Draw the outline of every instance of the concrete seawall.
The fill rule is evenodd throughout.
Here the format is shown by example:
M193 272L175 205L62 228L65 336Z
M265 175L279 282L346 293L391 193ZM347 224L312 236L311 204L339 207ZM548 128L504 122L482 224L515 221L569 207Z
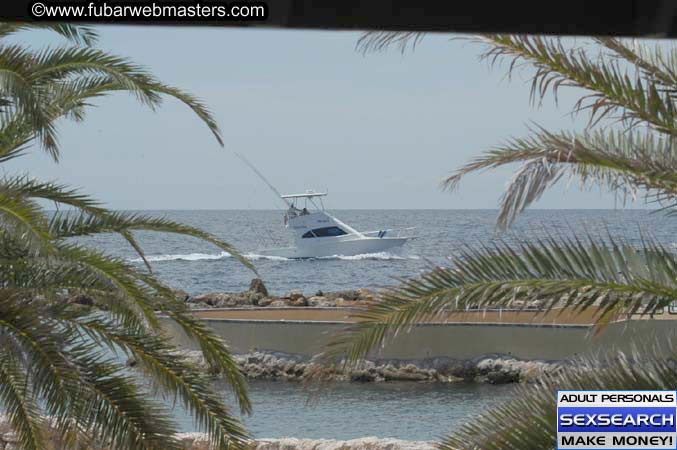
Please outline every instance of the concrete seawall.
M633 349L633 341L643 338L674 336L677 322L671 316L660 320L631 320L619 321L609 324L603 332L596 336L590 324L580 323L545 323L541 322L521 323L506 321L457 321L416 324L409 333L401 333L384 348L373 353L369 360L394 359L410 360L442 357L460 360L468 360L486 355L505 355L522 360L568 360L584 353L593 353L611 349L629 352ZM279 352L310 357L321 352L332 336L351 325L346 315L346 320L256 320L256 313L249 310L248 318L231 318L239 315L231 310L195 312L229 343L234 353ZM167 327L180 344L190 349L196 349L173 324L168 323ZM332 312L332 319L338 314L350 314L344 309L326 308ZM266 313L271 314L271 309L267 308Z

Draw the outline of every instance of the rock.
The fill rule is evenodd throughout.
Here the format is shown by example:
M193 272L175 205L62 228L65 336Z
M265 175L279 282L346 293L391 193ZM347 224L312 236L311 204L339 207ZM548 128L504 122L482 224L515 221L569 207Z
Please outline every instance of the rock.
M369 382L400 381L435 381L448 383L457 382L475 382L493 384L535 382L544 374L551 373L563 369L565 362L528 361L515 359L509 356L489 355L473 360L454 360L446 357L415 360L395 360L364 361L346 370L320 367L314 360L304 356L279 352L256 351L246 354L234 355L234 359L246 377L252 379L260 379L302 381L311 373L324 372L327 380L340 381ZM200 370L211 371L201 351L182 351L181 355ZM137 361L130 360L126 364L133 367Z
M436 371L423 369L411 363L410 363L398 368L389 363L384 367L377 369L386 381L429 381L437 379L436 375Z
M324 297L315 296L308 299L307 302L309 306L322 307L335 307L336 305L336 301L334 300L329 299L326 297Z
M375 381L376 376L375 374L365 370L356 370L351 373L350 377L350 381L355 382L371 382Z
M248 295L249 304L256 305L258 305L260 301L264 299L266 296L258 292L250 292Z
M216 307L234 307L248 305L252 304L249 293L210 292L193 297L188 300L189 303L193 303Z
M210 292L191 297L190 299L190 303L206 304L212 306L215 304L215 299L223 299L224 293L218 292Z
M264 307L281 298L268 295L265 286L258 277L251 281L249 290L242 292L207 292L191 298L185 291L175 290L177 298L186 302L189 308L193 309L213 307L224 308L255 306ZM315 295L309 298L305 297L302 291L296 290L286 293L281 299L285 301L287 306L302 307L306 306L329 307L361 307L368 306L378 301L378 294L368 289L361 288L356 290L349 290L325 293L321 290Z
M237 298L236 298L231 297L226 300L221 300L217 302L215 306L220 307L236 307L240 305Z
M339 296L345 300L352 301L357 300L360 296L360 294L358 290L346 290L348 291L339 292Z
M269 306L274 307L285 307L289 306L288 303L281 299L277 299L279 300L275 300L270 303Z
M339 307L347 307L354 306L355 302L353 301L348 301L345 299L341 297L340 297L335 300L335 305Z
M359 299L359 293L355 290L346 290L344 291L340 291L325 293L325 297L331 300L335 300L339 298L344 298L342 299L351 301Z
M292 306L299 307L303 307L308 306L308 303L306 298L304 297L300 297L302 298L299 298L290 302L289 305Z
M309 306L318 306L320 302L322 302L326 300L327 299L323 296L314 296L307 299L307 302Z
M356 291L358 298L363 300L369 297L373 298L374 296L374 292L369 289L365 288L360 288L356 290Z
M258 300L257 305L257 306L261 307L265 307L270 305L273 301L273 299L271 298L265 298Z
M259 278L255 278L251 280L250 284L249 291L255 293L262 294L263 297L267 297L269 295L267 289L264 284L262 280Z
M267 439L257 440L251 450L358 450L433 450L437 447L432 442L418 441L405 441L387 438L365 437L346 441L342 441L323 439L298 439L294 438L272 439Z
M554 373L560 370L564 362L553 362L521 360L507 356L498 356L496 357L486 357L478 361L476 365L476 374L475 381L493 384L500 384L522 382L533 382L546 373Z
M292 300L296 300L300 298L305 298L303 292L299 291L291 291L283 296L283 298L286 298Z

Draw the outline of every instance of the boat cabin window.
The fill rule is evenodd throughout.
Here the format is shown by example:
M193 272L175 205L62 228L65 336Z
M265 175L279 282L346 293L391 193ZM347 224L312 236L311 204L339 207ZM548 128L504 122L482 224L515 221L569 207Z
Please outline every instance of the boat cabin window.
M326 227L314 229L303 234L302 238L327 237L332 237L339 236L348 234L345 231L338 227Z

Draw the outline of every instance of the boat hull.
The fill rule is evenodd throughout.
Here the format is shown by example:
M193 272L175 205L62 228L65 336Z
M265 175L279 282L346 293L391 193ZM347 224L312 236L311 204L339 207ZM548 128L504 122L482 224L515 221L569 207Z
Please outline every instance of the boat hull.
M311 245L303 246L263 250L257 252L263 256L280 257L293 259L302 258L315 258L335 256L351 256L384 252L396 248L401 247L409 238L390 238L366 237L366 238L338 240L327 242L315 242Z

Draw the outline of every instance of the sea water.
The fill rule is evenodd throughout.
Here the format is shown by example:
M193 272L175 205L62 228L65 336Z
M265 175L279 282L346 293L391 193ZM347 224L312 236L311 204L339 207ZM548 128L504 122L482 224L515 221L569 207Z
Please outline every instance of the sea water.
M649 238L669 248L677 248L677 220L644 210L531 210L524 213L510 233L497 234L495 227L496 210L351 210L331 211L336 217L357 229L366 231L400 227L417 227L411 232L417 237L397 251L375 254L300 260L262 257L256 252L261 249L289 245L283 225L283 214L279 211L204 211L136 211L141 214L164 217L201 228L233 245L253 263L271 293L279 295L292 290L301 290L309 296L319 290L328 291L363 287L376 288L396 284L398 278L414 277L431 266L449 264L448 259L465 246L491 245L503 240L509 243L527 239L564 236L584 238L588 235L605 237L611 235L636 245ZM473 416L510 396L512 386L422 383L337 384L317 401L307 404L308 394L300 384L256 381L250 384L255 414L242 420L257 437L283 437L347 439L370 435L415 440L432 440L456 429ZM210 291L239 291L247 289L254 274L225 252L199 240L168 234L137 232L137 236L157 276L174 288L182 289L193 295ZM79 240L84 243L125 259L142 268L142 262L124 240L114 235L102 235ZM190 418L178 410L182 431L196 430Z
M328 291L365 287L376 288L395 284L397 278L416 276L431 265L444 265L464 245L490 245L501 240L511 242L533 238L572 236L583 238L587 235L619 237L639 246L642 238L651 238L668 247L677 247L677 220L645 210L529 210L524 213L510 232L498 234L495 227L496 210L347 210L331 211L336 217L359 230L367 231L394 228L417 227L408 234L417 237L396 251L353 256L336 255L324 258L297 260L260 256L257 251L291 244L283 224L283 213L279 211L200 210L196 211L135 211L141 214L163 217L201 228L232 245L253 263L271 293L279 295L292 290L300 290L309 295L319 290ZM246 291L254 274L227 253L212 245L198 240L169 234L136 232L156 275L175 288L184 290L193 295L210 291ZM118 235L102 235L80 240L88 244L142 266L142 261Z
M483 384L418 383L406 382L371 383L338 383L328 387L317 397L311 395L301 384L281 381L255 381L250 384L250 394L254 408L253 416L240 417L246 427L256 438L275 438L292 437L314 439L333 439L344 440L370 436L429 441L438 439L448 434L486 409L492 407L509 398L515 387L509 385L495 386ZM183 431L195 431L195 426L188 415L180 413L180 426ZM226 396L233 405L232 395L224 388Z

